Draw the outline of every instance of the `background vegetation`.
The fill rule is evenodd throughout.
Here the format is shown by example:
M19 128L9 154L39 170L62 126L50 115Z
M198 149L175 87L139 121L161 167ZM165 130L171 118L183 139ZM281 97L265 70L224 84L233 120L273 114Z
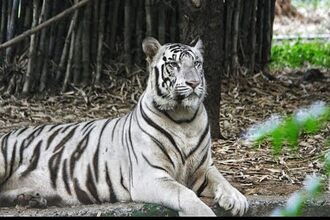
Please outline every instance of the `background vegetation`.
M300 68L305 66L312 67L319 67L330 68L330 43L322 42L318 41L308 42L303 42L299 40L295 42L286 41L280 44L276 44L272 46L271 55L271 63L270 67L274 69L286 67L293 68Z

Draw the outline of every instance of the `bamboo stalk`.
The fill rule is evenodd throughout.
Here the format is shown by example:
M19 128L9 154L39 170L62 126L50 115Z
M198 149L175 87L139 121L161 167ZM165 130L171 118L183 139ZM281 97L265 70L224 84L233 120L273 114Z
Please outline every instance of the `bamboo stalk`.
M56 80L58 83L60 79L62 74L62 71L64 68L65 63L68 51L68 48L70 45L71 40L73 31L75 28L78 18L78 11L75 11L75 12L71 20L69 28L65 41L60 60L60 63L56 73ZM71 47L70 48L71 50Z
M39 82L41 82L39 80L40 78L42 69L45 62L47 62L46 57L45 51L46 49L46 45L48 45L48 39L50 38L46 38L47 30L47 28L46 28L41 31L39 40L38 38L37 41L37 43L39 43L37 52L36 53L36 58L35 69L34 73ZM49 1L47 0L43 0L42 6L39 18L38 24L42 23L46 18L49 12Z
M8 20L7 38L7 39L11 39L15 36L17 23L17 15L19 0L13 0L12 2L12 6L10 16L10 20ZM13 47L8 47L6 50L6 59L8 63L11 63L12 61L14 51L14 47L12 46Z
M67 89L71 76L71 70L72 62L74 47L74 43L76 35L75 31L73 31L71 35L71 39L70 46L69 55L67 63L65 76L64 81L62 88L62 92L65 92Z
M93 8L92 25L91 27L92 31L91 48L91 56L93 60L94 63L96 63L97 53L98 35L98 31L99 15L99 5L101 0L95 0L93 3Z
M50 27L49 34L49 43L48 50L49 58L54 60L55 61L55 42L56 30L58 30L58 28L59 24L55 25L53 25ZM54 16L55 13L57 13L57 5L55 0L51 0L51 6L50 17Z
M84 32L82 35L82 57L83 77L82 81L84 85L87 85L89 81L90 83L91 78L90 69L90 33L90 26L91 12L91 8L89 3L85 8L84 10L84 14L83 27Z
M250 64L249 68L251 72L254 72L255 70L256 48L256 33L257 15L257 10L258 0L253 0L252 4L251 29L251 47L250 60Z
M151 12L151 0L145 0L145 9L146 25L146 36L151 36L152 34L152 29Z
M7 19L7 26L6 31L7 29L6 35L6 39L9 39L9 33L11 21L11 16L13 1L11 0L12 1L8 1L7 4L7 15L6 13Z
M231 68L232 70L236 70L240 65L238 59L238 54L237 50L238 44L238 37L240 29L239 28L240 15L241 5L241 0L236 0L235 3L235 8L233 18L233 34L232 43L233 41L232 48L232 64Z
M264 3L266 3L262 0L259 0L258 2L257 23L258 27L257 34L257 42L258 48L256 48L256 57L257 71L259 71L262 58L262 49L264 32L264 22L265 12Z
M120 0L115 0L113 1L114 3L112 17L112 22L111 27L112 27L110 39L110 53L114 54L115 45L116 41L117 30L118 20L118 13L120 4Z
M128 72L130 71L131 65L131 44L130 46L131 38L131 30L130 26L131 22L130 23L131 17L130 18L131 4L131 0L125 0L124 15L124 50L125 62L128 68Z
M48 66L49 62L49 58L50 52L49 54L50 36L49 38L50 30L46 28L41 31L40 44L40 51L41 53L40 64L41 62L40 71L39 90L40 92L44 90L46 86L47 76ZM40 21L42 22L46 19L47 19L50 13L50 1L48 0L44 0L43 5L44 11Z
M0 33L0 44L6 41L6 37L5 32L6 34L7 18L6 14L7 12L7 0L2 0L1 3L1 16ZM0 51L0 65L2 65L4 60L4 53Z
M33 34L30 39L29 56L29 58L27 70L23 87L23 95L28 95L26 94L30 93L31 87L31 85L34 79L33 70L33 65L35 60L36 42L36 36L37 35ZM33 0L33 18L31 28L32 28L36 27L38 19L37 17L38 7L38 0Z
M6 17L7 11L7 0L2 0L1 3L1 18L0 35L0 43L4 42L6 39L6 34L5 36L6 31L7 21L7 15Z
M177 8L175 4L177 2L175 1L170 2L172 3L172 7L173 7L171 12L170 21L171 19L170 32L170 40L171 42L175 42L177 39L176 40L177 32L177 13L176 8Z
M25 12L26 10L25 14L23 28L23 33L27 30L31 28L32 19L33 15L33 1L26 1ZM29 44L30 40L29 38L24 38L26 39L22 40L19 46L24 48ZM23 48L22 50L24 50Z
M231 53L232 51L232 19L234 7L234 1L229 1L225 3L226 9L226 15L225 34L225 67L226 73L229 73L230 71L232 55Z
M102 65L102 52L104 33L104 25L105 7L105 0L101 0L100 10L100 14L98 28L98 36L97 59L96 72L95 85L99 85L100 84Z
M158 39L161 44L164 44L165 42L165 22L166 18L165 11L166 9L164 3L163 5L163 1L161 1L160 3L159 1L158 8L159 19L158 22Z
M83 0L78 3L67 9L59 14L37 26L30 29L18 36L0 45L0 50L4 49L17 43L29 36L34 34L54 23L58 21L83 6L91 0Z
M135 23L136 28L135 33L136 31L136 51L135 62L138 66L139 65L141 64L142 50L141 44L142 42L143 31L142 27L143 17L143 11L144 1L138 1L137 11L136 16L136 25Z
M73 73L73 81L74 85L78 85L80 83L81 77L81 69L82 51L81 39L82 37L82 19L78 19L76 34L74 49L74 57L72 69ZM78 17L81 17L79 14Z

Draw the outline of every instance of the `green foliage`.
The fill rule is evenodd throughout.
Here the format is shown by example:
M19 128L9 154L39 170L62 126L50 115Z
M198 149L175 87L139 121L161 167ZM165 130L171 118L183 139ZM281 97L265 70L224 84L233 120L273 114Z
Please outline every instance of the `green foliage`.
M266 133L259 138L254 144L259 144L266 140L270 140L272 145L273 154L278 155L281 151L284 145L286 145L294 150L297 149L299 136L304 133L309 134L314 134L318 132L326 123L330 121L330 107L326 107L324 113L317 117L313 117L311 116L302 121L298 121L294 116L290 116L286 117L280 125L275 129L270 132Z
M324 1L316 0L292 0L292 3L295 7L300 8L300 7L305 8L310 8L315 9L323 7L329 8L330 6L330 1L328 0L322 0Z
M270 68L275 69L286 67L295 68L302 67L306 63L312 66L317 67L323 67L330 68L330 43L318 42L301 42L301 40L296 41L298 42L293 43L285 42L283 44L273 45L271 52L271 59Z

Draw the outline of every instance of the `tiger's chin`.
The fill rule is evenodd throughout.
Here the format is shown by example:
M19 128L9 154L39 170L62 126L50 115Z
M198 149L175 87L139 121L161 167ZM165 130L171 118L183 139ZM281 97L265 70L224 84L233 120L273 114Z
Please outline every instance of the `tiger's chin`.
M188 110L193 110L197 109L200 105L202 103L203 99L199 97L199 96L195 94L191 94L191 95L181 100L178 104L179 105L180 105L184 108Z

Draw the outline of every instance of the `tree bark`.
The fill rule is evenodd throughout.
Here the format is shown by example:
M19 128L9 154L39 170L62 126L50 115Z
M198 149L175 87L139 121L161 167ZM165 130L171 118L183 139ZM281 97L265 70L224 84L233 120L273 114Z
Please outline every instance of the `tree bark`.
M189 0L191 1L182 0L179 2L182 13L180 16L181 18L180 28L181 34L180 32L181 42L188 43L195 37L200 36L204 44L205 49L204 60L204 65L205 75L208 87L207 92L208 94L204 102L207 110L211 129L211 135L213 139L221 138L219 122L220 96L220 80L223 69L224 57L223 51L224 39L223 35L224 25L224 5L223 1L211 0Z

